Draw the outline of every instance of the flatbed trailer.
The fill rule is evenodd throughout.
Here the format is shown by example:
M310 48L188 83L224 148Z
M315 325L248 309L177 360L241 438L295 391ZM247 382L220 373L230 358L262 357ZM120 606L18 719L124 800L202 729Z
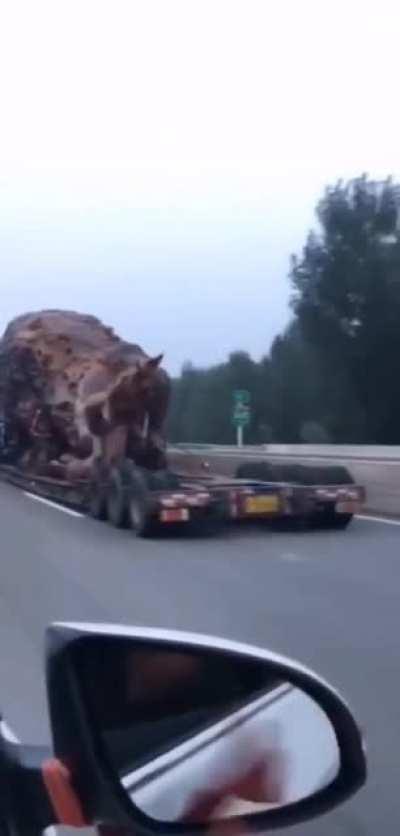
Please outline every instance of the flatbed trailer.
M228 513L231 519L261 519L270 514L281 519L290 519L309 527L345 529L355 515L361 512L366 499L365 487L356 484L348 470L341 466L317 466L292 463L276 463L265 459L246 461L240 453L236 457L230 453L226 458L221 452L212 457L202 448L189 450L176 447L170 449L169 458L172 465L181 478L192 478L200 481L211 490L218 490L218 483L228 486L227 477L231 478L230 488L231 498Z
M335 528L344 528L361 508L366 495L363 488L353 484L301 484L282 481L265 481L251 477L252 469L249 474L232 476L210 472L209 464L202 461L196 473L190 472L182 459L173 462L176 470L151 471L137 466L132 460L125 459L109 470L99 461L95 466L90 480L78 480L71 482L56 478L30 473L10 464L0 464L0 478L26 491L87 514L96 519L109 522L116 527L130 527L138 536L147 537L172 527L182 527L211 533L230 521L258 520L263 521L291 520L302 523Z
M288 512L286 489L280 486L249 480L202 476L195 478L168 470L152 472L136 466L132 461L125 459L108 472L99 462L91 480L78 480L72 483L61 479L29 473L11 465L0 464L0 478L25 491L86 514L96 519L106 521L117 527L129 527L140 537L150 536L173 526L189 528L212 532L231 520L252 519L277 520Z
M64 480L30 473L11 465L0 465L0 479L25 491L78 511L99 520L107 521L118 528L129 527L140 537L150 536L164 529L178 526L212 532L228 519L233 486L230 480L220 480L217 487L205 485L203 481L182 477L170 471L151 472L135 466L133 462L125 460L107 474L99 466L92 481L78 480L72 483ZM281 507L281 499L274 490L264 492L264 515L275 517ZM239 489L236 484L236 498L242 492L247 495L247 482Z
M147 472L127 459L107 473L99 466L91 481L79 480L71 482L56 478L29 473L11 465L0 465L0 479L25 491L78 511L99 520L106 521L119 528L130 527L139 536L150 536L165 527L176 525L211 527L224 520L224 509L220 497L202 485L190 481L186 482L168 471L157 473Z

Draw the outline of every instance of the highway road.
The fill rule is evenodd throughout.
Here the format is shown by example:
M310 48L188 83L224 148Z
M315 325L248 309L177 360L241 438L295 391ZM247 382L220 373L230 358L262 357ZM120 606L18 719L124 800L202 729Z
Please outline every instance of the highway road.
M379 832L397 832L400 820L400 524L357 519L346 532L282 533L257 529L235 530L213 539L168 538L156 541L138 541L130 534L40 503L10 486L0 484L0 508L2 555L0 567L0 663L1 703L4 714L18 735L31 742L44 742L48 737L42 655L43 632L51 620L101 620L204 631L255 643L293 656L316 668L346 694L368 736L370 768L369 786L348 804L323 819L291 830L294 836L325 834L329 836L375 836Z

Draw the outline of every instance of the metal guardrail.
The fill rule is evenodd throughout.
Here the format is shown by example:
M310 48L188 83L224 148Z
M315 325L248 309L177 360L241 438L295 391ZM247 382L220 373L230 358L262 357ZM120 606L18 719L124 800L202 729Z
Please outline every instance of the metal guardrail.
M233 445L220 445L185 443L179 443L170 446L175 449L211 452L223 452L246 456L247 455L278 456L294 458L321 458L342 460L375 461L385 462L390 461L400 461L400 445L393 446L363 445L336 445L332 444L318 445L303 444L299 445L274 444L256 445L246 445L240 448Z

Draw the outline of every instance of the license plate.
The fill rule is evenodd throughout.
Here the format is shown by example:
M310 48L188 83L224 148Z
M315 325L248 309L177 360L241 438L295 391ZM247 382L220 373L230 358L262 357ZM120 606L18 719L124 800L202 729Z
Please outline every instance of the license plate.
M168 523L183 522L188 521L190 516L189 510L185 508L186 509L165 509L160 512L160 521L164 523Z
M279 497L275 495L262 495L249 497L245 500L245 512L248 514L259 514L274 513L279 511Z
M355 500L348 500L346 501L342 501L336 503L335 509L337 513L351 514L355 514L359 512L361 507L359 502Z

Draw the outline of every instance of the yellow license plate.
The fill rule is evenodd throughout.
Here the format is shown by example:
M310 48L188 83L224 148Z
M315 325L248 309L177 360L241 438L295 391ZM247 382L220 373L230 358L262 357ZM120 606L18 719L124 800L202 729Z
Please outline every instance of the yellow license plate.
M188 521L190 516L188 509L181 509L165 509L160 512L160 521L166 523L171 523Z
M262 495L258 496L248 497L245 502L245 510L247 514L259 514L274 513L279 511L279 497L275 495Z

